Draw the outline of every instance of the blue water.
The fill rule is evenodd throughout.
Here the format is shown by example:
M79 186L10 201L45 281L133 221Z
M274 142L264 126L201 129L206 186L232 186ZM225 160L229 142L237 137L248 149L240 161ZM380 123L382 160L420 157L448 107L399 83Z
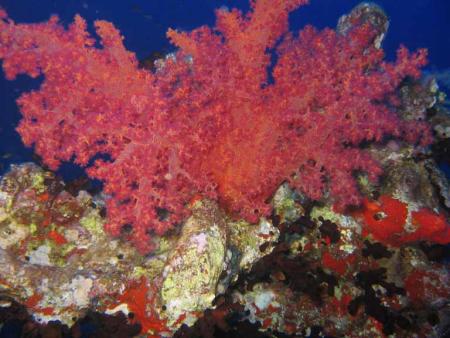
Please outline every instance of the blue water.
M125 37L124 45L141 59L156 51L168 52L174 50L165 37L166 30L170 27L188 31L203 24L214 25L214 9L223 6L239 8L243 10L248 10L248 0L137 0L127 1L95 0L0 0L0 4L16 22L35 22L47 20L51 14L58 14L64 24L70 23L77 12L87 19L92 30L92 20L103 19L113 22L120 30ZM430 53L430 71L450 69L450 0L383 0L375 2L384 8L391 20L389 32L384 45L388 58L392 59L398 46L402 43L411 49L426 47ZM32 160L32 151L23 147L18 135L14 130L20 117L14 100L23 92L38 87L39 83L26 77L20 77L17 81L9 82L0 75L0 174L7 170L8 164ZM310 5L302 8L291 14L291 30L296 31L309 22L319 28L334 27L339 17L348 12L361 1L355 0L312 0ZM81 171L70 165L65 165L61 172L68 178L79 175Z

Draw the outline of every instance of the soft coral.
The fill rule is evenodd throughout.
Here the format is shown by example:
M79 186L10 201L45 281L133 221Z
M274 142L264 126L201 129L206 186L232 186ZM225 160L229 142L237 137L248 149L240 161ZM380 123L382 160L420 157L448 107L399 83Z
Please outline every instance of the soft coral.
M115 236L133 229L128 235L143 252L151 249L151 232L161 234L187 215L185 204L197 193L216 198L232 215L254 221L271 211L267 200L282 181L286 180L312 198L320 198L326 191L341 206L361 202L352 174L356 170L366 171L373 180L381 173L380 166L358 146L364 141L379 141L387 134L405 138L412 143L422 135L424 144L429 140L426 125L413 122L404 122L395 113L394 90L406 76L418 77L425 60L424 50L411 55L404 48L400 48L397 63L383 62L383 52L372 45L373 30L370 25L359 25L344 36L329 29L320 32L308 26L296 38L287 33L289 12L308 1L304 0L260 0L251 2L252 9L246 16L236 10L218 10L215 31L203 26L187 34L169 30L168 36L180 50L154 73L139 68L135 56L124 49L119 32L109 23L97 20L96 27L104 48L94 48L94 40L87 35L85 21L78 16L67 31L53 17L48 23L15 25L2 11L0 25L0 55L7 78L14 78L19 72L35 76L42 73L45 78L40 90L21 95L19 103L23 117L18 129L26 145L35 145L35 149L52 168L57 168L61 161L71 160L88 167L89 176L102 180L111 197L108 202L108 230ZM278 60L273 69L273 83L269 80L270 52L277 45ZM108 154L108 159L90 162L97 154ZM161 217L162 208L168 211L168 217Z

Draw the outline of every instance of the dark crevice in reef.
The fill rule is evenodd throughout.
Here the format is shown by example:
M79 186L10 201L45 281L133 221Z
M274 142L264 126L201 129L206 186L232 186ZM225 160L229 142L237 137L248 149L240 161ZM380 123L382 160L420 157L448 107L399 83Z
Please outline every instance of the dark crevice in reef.
M90 337L101 338L123 338L134 337L138 335L141 329L139 324L134 324L130 325L126 316L121 312L115 315L109 315L92 311L88 311L83 318L78 319L71 328L58 321L52 321L46 324L42 324L34 320L29 314L24 306L8 298L0 297L0 302L10 302L12 306L6 307L0 307L0 338L80 338Z
M426 242L421 242L420 244L420 248L425 254L430 261L441 263L450 261L450 249L448 245L438 244L433 244Z
M387 248L387 247L380 243L376 242L377 243L372 243L367 240L364 241L365 246L362 250L362 255L365 257L371 257L377 260L380 259L385 258L389 258L392 256L392 252L390 252Z

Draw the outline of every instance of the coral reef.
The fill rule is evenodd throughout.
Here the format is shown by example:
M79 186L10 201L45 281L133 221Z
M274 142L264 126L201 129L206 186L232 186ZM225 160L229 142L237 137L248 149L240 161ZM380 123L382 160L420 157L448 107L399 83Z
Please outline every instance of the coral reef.
M258 261L249 273L240 277L237 283L232 285L225 294L216 299L214 309L206 311L193 327L183 326L175 333L175 337L238 337L243 334L250 337L384 337L394 334L407 337L441 337L448 333L448 301L450 293L447 281L449 276L445 261L444 247L440 245L441 253L430 259L437 248L423 243L419 245L404 245L400 248L391 247L375 241L364 239L355 231L350 240L346 234L349 228L343 222L335 223L323 218L315 221L306 216L296 221L278 225L281 229L281 240L271 254ZM320 231L324 225L329 228L331 223L336 231ZM345 251L350 245L354 248L350 253ZM329 233L333 233L334 241L329 237Z
M144 254L155 248L151 235L161 235L183 220L190 211L185 206L198 194L218 201L233 216L252 222L271 213L271 205L267 202L283 180L312 199L327 197L341 208L360 203L362 199L353 176L354 171L365 171L373 182L382 173L381 167L360 145L365 142L381 142L388 134L411 143L430 144L430 132L425 122L403 120L396 111L400 101L396 90L405 78L417 79L426 60L426 50L409 53L405 47L399 48L396 62L392 63L383 60L384 55L380 45L387 27L387 20L381 10L372 6L359 7L341 22L337 32L330 29L319 31L309 25L297 34L288 33L288 14L308 1L304 0L251 0L251 10L247 15L235 10L218 9L215 29L204 26L189 32L168 31L167 35L179 51L161 63L155 73L139 68L135 55L125 50L119 31L110 22L96 21L95 26L102 48L95 48L96 41L86 32L86 22L78 15L66 31L53 16L46 24L15 24L3 10L0 15L0 56L7 79L12 79L23 73L33 77L44 75L44 80L39 90L23 94L18 101L23 118L18 129L25 144L33 147L51 169L56 169L62 161L72 161L86 167L90 177L102 180L107 194L107 231L116 236L124 232ZM272 54L277 54L277 62L271 66Z
M3 176L0 182L0 299L2 306L14 312L17 304L12 300L23 303L36 322L30 329L37 332L43 323L59 321L58 327L68 327L84 320L87 311L99 311L120 320L120 313L134 317L127 320L132 328L139 324L140 332L169 335L183 324L193 324L204 310L210 307L215 297L226 290L232 281L236 280L240 272L249 270L254 262L271 252L279 231L266 219L255 225L241 221L237 223L226 217L214 201L198 200L191 206L192 214L184 223L181 233L174 232L163 237L155 237L158 249L148 256L142 256L126 238L126 234L112 240L104 230L104 200L101 194L94 196L83 190L75 189L65 184L52 173L30 163L13 165L9 173ZM16 314L24 320L29 320L30 316L21 310ZM102 314L95 321L114 319ZM5 323L10 318L5 311Z
M16 300L23 301L36 318L42 321L57 319L65 323L73 323L73 317L79 317L83 309L91 306L92 297L102 299L96 305L101 308L108 300L108 296L120 293L128 279L133 279L133 265L137 266L142 265L143 257L128 243L117 240L111 241L102 228L105 221L101 216L102 202L85 191L78 191L73 195L69 193L66 186L55 175L31 163L12 167L10 172L1 179L0 188L0 267L1 292L14 295Z
M175 333L175 337L238 337L244 335L254 337L383 337L394 335L404 337L443 337L450 331L448 302L450 295L448 261L448 251L445 245L427 243L424 239L393 242L378 239L363 231L366 225L357 217L335 213L328 207L315 206L297 219L280 222L280 215L273 214L272 221L280 230L280 238L273 251L256 262L248 272L242 273L236 283L232 284L226 292L215 300L216 308L207 310L199 320L191 327L184 325ZM400 190L402 180L398 184Z
M141 69L134 55L124 49L121 35L108 21L95 22L102 47L87 33L85 21L78 15L67 30L54 17L41 24L16 24L0 9L0 55L7 79L23 73L44 78L39 90L23 94L18 101L23 117L18 129L26 145L33 145L49 168L29 163L14 165L0 180L0 332L32 337L243 337L444 337L450 332L448 244L450 240L448 183L437 164L445 151L438 156L432 151L448 143L448 111L436 80L420 77L426 54L424 49L411 54L402 46L394 63L384 61L381 45L388 28L388 18L378 6L365 2L340 19L336 28L320 31L308 26L297 34L288 33L288 14L307 0L254 0L249 13L219 8L215 28L201 27L187 34L169 29L168 36L180 50ZM87 191L81 182L65 183L50 171L66 160L85 166L90 177L104 181L104 191Z

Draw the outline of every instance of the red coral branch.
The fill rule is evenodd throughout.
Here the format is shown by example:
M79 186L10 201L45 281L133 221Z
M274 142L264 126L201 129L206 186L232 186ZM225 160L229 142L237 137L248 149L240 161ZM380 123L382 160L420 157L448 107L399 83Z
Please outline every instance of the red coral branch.
M425 60L425 50L411 54L402 46L396 63L383 62L383 52L372 45L374 32L370 25L359 25L343 36L329 29L320 32L308 26L296 37L288 33L288 13L308 1L304 0L258 0L251 2L252 10L245 15L236 10L218 10L216 28L201 27L186 34L169 29L168 36L179 49L174 59L167 59L155 74L139 68L135 56L124 48L120 34L110 23L98 20L95 24L103 48L94 47L95 41L87 34L85 22L80 16L66 31L54 16L45 24L14 24L3 11L0 16L0 56L8 80L23 72L31 76L45 75L40 90L23 94L18 101L23 117L18 129L26 146L34 145L37 152L51 168L57 168L61 161L73 161L88 168L89 175L105 182L105 191L111 195L108 204L108 229L114 236L126 232L143 252L151 249L151 232L161 234L187 215L185 204L198 193L217 199L231 214L254 221L272 210L267 201L280 183L286 180L312 198L321 198L326 192L340 206L359 203L361 199L352 175L355 170L366 171L373 180L381 173L378 163L358 147L362 141L381 141L386 134L416 142L421 136L423 145L429 141L427 126L414 122L404 122L395 114L395 89L406 76L418 77ZM276 47L278 60L273 70L273 83L269 82L270 51ZM107 157L91 163L99 154Z

